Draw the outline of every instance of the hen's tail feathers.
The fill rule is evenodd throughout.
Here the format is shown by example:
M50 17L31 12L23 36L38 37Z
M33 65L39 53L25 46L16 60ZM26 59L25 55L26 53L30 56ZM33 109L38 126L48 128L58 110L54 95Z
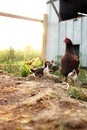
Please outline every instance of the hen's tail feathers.
M30 69L31 72L35 73L35 69Z

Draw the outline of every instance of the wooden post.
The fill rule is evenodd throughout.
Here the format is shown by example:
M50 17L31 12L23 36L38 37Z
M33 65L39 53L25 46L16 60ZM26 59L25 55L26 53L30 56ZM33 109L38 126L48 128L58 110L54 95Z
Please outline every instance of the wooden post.
M46 47L47 43L47 14L44 14L43 27L43 37L42 41L43 39L42 44L42 58L41 56L42 60L46 60L46 49L47 45Z
M43 23L43 20L33 18L22 16L13 14L2 12L0 12L0 16L3 16L13 18L19 19L32 21L35 22L39 22Z

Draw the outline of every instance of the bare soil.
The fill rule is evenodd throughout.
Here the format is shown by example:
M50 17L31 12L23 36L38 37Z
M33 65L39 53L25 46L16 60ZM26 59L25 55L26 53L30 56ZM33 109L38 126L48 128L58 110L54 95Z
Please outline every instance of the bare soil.
M45 77L41 79L34 79L34 77L30 76L29 76L25 78L18 78L13 75L7 73L2 71L0 71L0 130L87 130L87 102L80 100L78 100L74 99L67 95L67 83L62 83L62 81L60 81L60 77L57 81L57 77L54 76L49 78ZM87 90L85 89L84 89L86 94Z

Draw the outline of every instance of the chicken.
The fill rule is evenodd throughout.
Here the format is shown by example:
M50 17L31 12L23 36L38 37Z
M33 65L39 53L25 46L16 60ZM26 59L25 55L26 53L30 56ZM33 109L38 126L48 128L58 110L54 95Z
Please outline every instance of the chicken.
M49 65L50 71L53 72L57 71L59 69L57 65L55 64L53 60L52 60Z
M77 80L77 73L75 69L73 71L69 73L67 77L68 79L69 80L73 82L73 84L75 84Z
M34 69L30 69L33 74L34 72L35 77L39 77L40 78L44 75L49 73L49 69L48 66L49 62L47 61L45 61L44 66L40 68Z
M49 67L50 62L48 61L46 61L45 64L43 72L43 75L45 75L49 74L50 71L48 65Z
M27 65L32 65L35 60L33 58L32 60L25 63Z
M67 77L69 73L73 71L75 69L78 76L79 71L79 67L80 61L78 57L75 53L74 47L72 41L70 39L66 38L65 37L64 41L66 45L66 48L64 56L61 58L61 70L60 70L63 76L64 74L65 78L65 81L67 81Z

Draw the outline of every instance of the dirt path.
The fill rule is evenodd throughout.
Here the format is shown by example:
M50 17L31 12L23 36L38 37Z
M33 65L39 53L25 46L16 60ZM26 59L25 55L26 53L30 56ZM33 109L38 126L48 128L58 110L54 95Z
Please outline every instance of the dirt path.
M45 79L39 80L30 79L29 77L25 78L17 78L4 72L3 72L1 73L0 74L0 130L87 130L87 103L85 102L73 99L68 96L67 95L67 84L59 83L52 81L54 80L49 80Z

